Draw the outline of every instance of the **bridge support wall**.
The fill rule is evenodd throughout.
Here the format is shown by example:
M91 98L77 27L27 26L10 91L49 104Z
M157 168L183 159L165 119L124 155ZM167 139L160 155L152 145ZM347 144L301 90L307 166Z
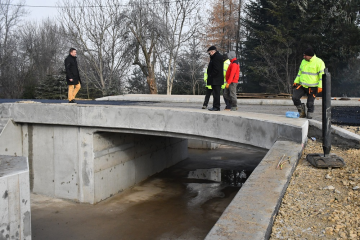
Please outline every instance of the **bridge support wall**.
M29 178L29 171L28 162L25 157L17 157L0 155L0 239L10 239L31 240L31 218L30 201Z
M35 193L82 202L94 204L114 195L144 180L150 176L188 157L187 140L178 138L113 132L107 132L103 129L71 126L24 124L22 128L23 136L26 136L23 147L24 154L28 156L30 162L31 190Z

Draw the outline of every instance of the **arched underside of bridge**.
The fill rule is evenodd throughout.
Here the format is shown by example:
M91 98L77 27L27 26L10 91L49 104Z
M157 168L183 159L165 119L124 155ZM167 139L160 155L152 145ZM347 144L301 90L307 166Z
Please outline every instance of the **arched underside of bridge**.
M21 141L21 147L12 145L7 141L5 136L0 137L4 144L1 153L28 157L30 162L31 186L32 191L56 197L70 199L82 202L95 203L107 198L186 158L187 158L187 139L195 139L209 141L247 148L261 148L270 149L278 141L291 141L300 145L306 141L308 122L302 119L287 119L282 116L252 113L230 112L212 112L201 110L119 106L52 104L33 103L29 104L21 103L7 104L9 112L8 116L15 124L4 129L3 136L8 130L8 135L14 137L17 130L21 136L16 142Z

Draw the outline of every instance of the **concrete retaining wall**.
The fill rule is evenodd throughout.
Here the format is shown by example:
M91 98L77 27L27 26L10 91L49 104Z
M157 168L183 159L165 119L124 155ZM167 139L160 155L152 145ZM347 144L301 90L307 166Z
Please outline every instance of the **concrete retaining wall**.
M33 192L55 197L90 203L96 203L140 182L150 176L182 160L187 158L187 140L176 138L152 136L110 132L93 128L51 125L24 124L22 129L24 137L24 152L29 157L31 169L31 188Z
M260 163L255 169L247 180L214 226L208 234L205 240L230 240L228 239L260 240L269 239L274 219L291 178L292 174L295 169L302 152L303 147L302 144L286 141L277 141ZM290 163L285 164L282 170L276 168L277 164L284 154L291 158Z
M95 189L95 202L98 202L115 194L146 179L150 176L167 168L188 157L187 144L187 140L176 138L152 136L130 134L118 133L100 132L94 134L94 165Z
M360 136L357 134L348 131L339 127L335 126L331 126L331 144L335 146L343 147L347 147L360 149ZM309 120L309 129L308 136L311 137L315 137L318 141L322 141L322 122L321 122L314 120Z
M22 136L21 125L19 124L14 123L11 119L8 119L6 125L5 123L4 127L0 133L0 155L17 156L23 156L22 141Z
M0 239L14 239L31 240L31 216L30 201L29 178L29 170L27 160L25 157L15 157L0 155Z

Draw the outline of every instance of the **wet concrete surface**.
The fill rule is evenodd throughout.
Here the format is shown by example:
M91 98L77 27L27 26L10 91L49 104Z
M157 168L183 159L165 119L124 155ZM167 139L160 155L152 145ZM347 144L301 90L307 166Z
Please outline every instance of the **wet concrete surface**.
M199 150L189 149L189 158L157 174L140 184L96 205L82 204L32 194L32 236L34 240L95 239L161 239L204 239L217 220L236 194L242 184L265 155L267 150L253 151L224 146L215 150Z

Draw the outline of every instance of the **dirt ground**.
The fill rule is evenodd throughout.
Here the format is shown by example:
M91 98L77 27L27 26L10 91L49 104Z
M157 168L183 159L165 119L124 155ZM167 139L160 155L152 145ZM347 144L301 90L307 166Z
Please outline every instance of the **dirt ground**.
M345 149L332 146L331 152L343 158L346 164L345 168L331 169L319 169L315 168L306 161L306 155L310 153L322 153L322 143L315 141L309 139L308 143L296 169L284 197L272 229L271 239L355 239L360 239L360 149ZM347 130L360 135L359 127L343 126L338 126Z

